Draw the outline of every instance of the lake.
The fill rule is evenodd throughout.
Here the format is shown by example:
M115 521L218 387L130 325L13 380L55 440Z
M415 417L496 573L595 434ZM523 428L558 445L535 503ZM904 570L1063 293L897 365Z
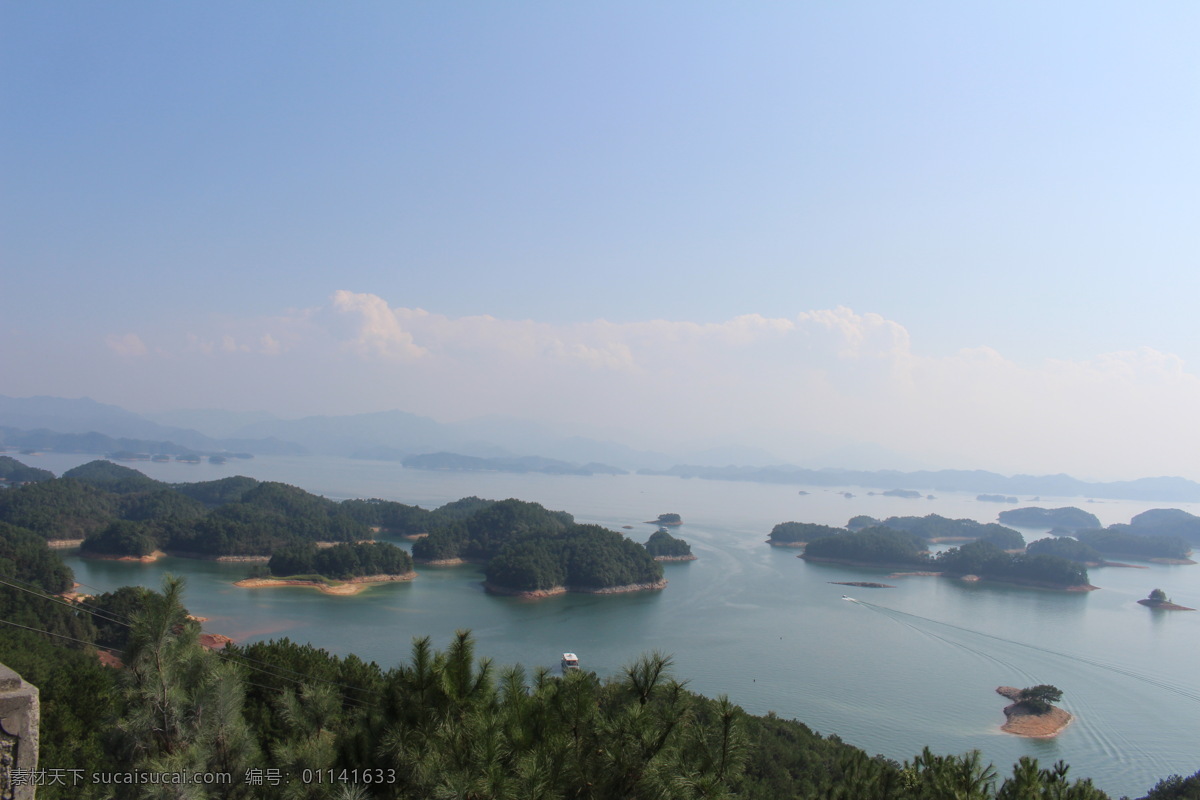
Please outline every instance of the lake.
M1156 612L1135 603L1158 587L1182 605L1200 608L1200 565L1092 569L1093 593L1068 593L971 583L931 577L886 578L886 572L806 563L792 550L765 545L771 527L786 520L842 525L853 515L941 515L989 522L1010 505L980 502L967 495L939 493L935 500L884 497L853 486L854 499L820 486L801 496L795 487L643 476L593 477L414 471L393 463L330 458L265 457L223 464L133 463L153 478L175 482L207 480L238 474L290 483L334 499L377 497L430 507L468 495L536 501L646 541L659 513L680 513L685 523L671 532L688 540L699 561L665 565L666 590L622 595L565 595L534 601L487 595L478 567L420 568L415 582L379 586L353 597L328 596L303 588L243 589L230 585L247 573L247 566L168 558L150 565L66 558L80 582L101 591L135 583L157 588L164 573L186 575L188 609L209 619L204 628L246 642L286 636L340 654L355 653L389 667L407 658L413 636L429 635L442 647L460 627L473 630L479 654L502 664L555 667L563 651L577 652L584 667L609 676L644 652L658 650L673 655L676 675L705 695L725 694L751 713L774 711L867 750L903 761L926 745L943 754L979 749L1004 775L1022 754L1038 758L1046 766L1061 758L1115 797L1143 795L1161 776L1200 770L1200 612ZM1025 686L1054 683L1076 721L1054 740L1029 740L1004 734L1000 685ZM1079 506L1111 525L1153 507L1173 506L1198 513L1191 505L1042 497L1019 505ZM93 457L51 454L19 457L25 463L61 472ZM895 585L894 590L837 586L830 581L878 581ZM1022 531L1030 541L1042 532Z

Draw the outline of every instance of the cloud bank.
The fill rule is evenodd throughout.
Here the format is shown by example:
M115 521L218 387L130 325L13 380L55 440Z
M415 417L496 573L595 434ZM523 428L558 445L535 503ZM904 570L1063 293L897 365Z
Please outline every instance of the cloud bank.
M572 432L618 431L633 446L663 447L682 442L743 443L767 448L790 460L805 461L820 449L851 442L870 442L941 465L1021 471L1064 471L1100 477L1171 473L1200 477L1190 460L1200 441L1191 417L1200 400L1200 380L1178 357L1143 347L1099 355L1085 361L1046 360L1022 365L985 346L934 357L916 352L900 322L843 307L805 311L787 319L748 314L717 323L659 320L617 324L603 320L566 324L476 316L455 318L388 301L376 295L339 289L323 305L255 319L222 319L183 331L114 332L104 339L115 378L139 389L138 400L109 391L113 401L136 407L203 407L262 408L292 416L400 409L446 421L492 414L538 419ZM102 393L95 387L81 387L76 393Z

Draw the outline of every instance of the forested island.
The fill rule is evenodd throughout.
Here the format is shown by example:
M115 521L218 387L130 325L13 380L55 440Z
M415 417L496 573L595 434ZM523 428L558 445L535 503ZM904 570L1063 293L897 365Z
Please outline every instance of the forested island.
M665 527L661 527L652 534L644 546L649 554L657 561L687 561L696 560L697 557L693 554L689 544L684 539L672 536Z
M485 564L486 587L493 592L530 597L538 597L570 591L601 593L663 588L662 567L643 546L602 526L577 524L568 512L547 510L539 504L512 499L484 504L465 517L430 527L429 535L413 543L413 556L419 563L450 564L469 562Z
M195 483L168 484L109 461L93 461L53 478L0 491L0 520L49 539L79 540L83 556L148 560L163 552L174 556L272 563L267 574L253 576L255 581L363 581L367 575L394 576L413 572L406 553L393 546L348 547L374 538L377 532L414 538L413 554L419 562L437 564L472 562L486 565L486 586L495 592L539 595L570 591L602 593L664 588L662 568L644 546L598 525L576 525L572 514L513 499L498 502L470 496L432 510L379 499L332 501L293 486L238 477ZM690 554L685 541L658 542L674 556L681 545ZM373 566L351 566L365 559Z
M812 523L803 523L791 521L777 524L769 534L768 543L774 546L785 547L803 547L808 541L837 535L843 531L834 527Z
M1063 530L1093 529L1102 527L1100 521L1095 515L1075 507L1064 507L1052 509L1037 507L1026 507L999 512L998 518L1002 524L1028 528L1055 528Z
M330 594L354 594L370 584L409 581L416 577L411 556L405 550L385 542L364 542L360 543L344 543L322 548L310 543L286 547L273 554L266 567L256 567L248 578L237 582L238 586L257 588L277 586L310 586Z
M801 558L816 562L830 562L936 574L969 579L981 579L1032 586L1080 591L1090 589L1086 567L1059 556L1023 552L1024 541L1018 532L995 524L982 524L969 520L953 520L933 514L922 517L894 517L878 524L860 527L872 518L856 517L850 521L858 530L828 528L833 534L809 539ZM931 541L971 538L970 542L931 556L928 546ZM806 531L828 526L803 527L804 523L785 523L784 536L804 537Z

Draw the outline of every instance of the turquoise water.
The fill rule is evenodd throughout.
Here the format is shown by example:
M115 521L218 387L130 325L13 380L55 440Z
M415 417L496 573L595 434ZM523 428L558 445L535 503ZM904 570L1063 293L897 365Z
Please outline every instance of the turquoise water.
M842 525L853 515L938 514L990 521L1007 506L974 501L973 496L942 494L936 500L887 498L851 486L853 500L821 487L802 497L795 488L642 476L596 477L418 472L390 463L308 458L262 458L223 465L135 464L152 477L174 481L203 480L237 474L287 482L335 498L377 496L431 507L462 496L517 497L569 511L581 522L599 522L644 540L654 528L642 522L671 511L684 516L678 534L690 541L699 561L664 565L670 584L664 591L610 596L568 595L532 601L486 595L478 567L422 568L414 583L379 586L353 597L332 597L301 588L241 589L231 585L247 567L167 558L149 566L67 557L79 580L102 591L133 582L156 587L166 571L188 577L187 603L192 612L209 618L206 629L250 641L287 636L341 654L353 652L387 666L405 659L413 636L431 635L442 646L459 627L473 630L480 653L501 662L554 667L563 651L579 653L585 667L608 675L649 649L673 654L677 674L706 695L726 694L752 713L776 712L888 758L907 759L927 744L940 753L980 749L1003 773L1022 755L1069 762L1076 776L1089 776L1113 796L1142 794L1161 776L1200 769L1200 612L1154 612L1135 603L1157 586L1184 606L1200 607L1200 566L1143 565L1140 569L1105 568L1090 571L1099 591L1077 594L981 585L928 577L886 578L885 572L810 564L763 542L774 523L790 520ZM995 686L1052 683L1064 690L1063 706L1078 717L1056 740L1026 740L999 732L1004 703ZM1042 498L1038 506L1079 505L1112 524L1159 504ZM40 456L26 462L60 472L88 457ZM872 579L898 588L874 590L829 583Z

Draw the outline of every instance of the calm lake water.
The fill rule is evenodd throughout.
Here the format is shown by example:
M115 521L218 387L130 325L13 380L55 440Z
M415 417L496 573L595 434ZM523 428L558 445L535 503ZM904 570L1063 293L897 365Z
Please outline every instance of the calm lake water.
M852 515L938 515L992 522L1005 506L941 492L935 500L888 498L852 486L853 500L819 486L804 497L791 487L641 476L593 477L420 472L391 463L309 457L232 461L226 465L136 464L146 474L166 481L199 481L239 474L289 483L332 498L377 497L430 507L465 496L525 499L622 531L643 542L655 528L642 522L667 512L681 513L685 524L675 532L689 541L699 561L664 565L670 585L663 591L611 596L569 595L529 602L484 594L478 567L423 568L413 583L379 586L353 597L335 597L300 588L240 589L230 584L245 575L247 567L168 558L150 566L66 557L78 580L100 591L135 583L157 588L166 572L187 576L187 607L211 620L204 627L244 642L287 637L340 654L355 653L389 667L407 658L412 638L429 634L442 647L459 627L473 630L479 653L503 664L556 667L562 651L579 653L585 667L606 676L650 649L673 654L676 674L705 695L725 694L752 713L777 712L872 752L903 760L926 746L945 753L978 749L1005 774L1021 755L1069 762L1076 777L1089 776L1113 797L1142 795L1162 776L1200 770L1200 612L1154 612L1135 603L1157 587L1183 605L1200 608L1200 565L1093 569L1090 581L1102 589L1078 594L972 584L930 577L885 578L886 572L804 563L793 551L764 544L772 525L787 520L843 525ZM1063 707L1076 715L1076 722L1053 741L1026 740L999 732L1004 703L995 686L1052 683L1064 690ZM1163 504L1043 497L1033 505L1083 507L1109 525ZM60 473L90 456L42 455L21 460ZM894 589L847 588L829 582L860 580L893 583ZM1198 514L1191 504L1172 504Z

